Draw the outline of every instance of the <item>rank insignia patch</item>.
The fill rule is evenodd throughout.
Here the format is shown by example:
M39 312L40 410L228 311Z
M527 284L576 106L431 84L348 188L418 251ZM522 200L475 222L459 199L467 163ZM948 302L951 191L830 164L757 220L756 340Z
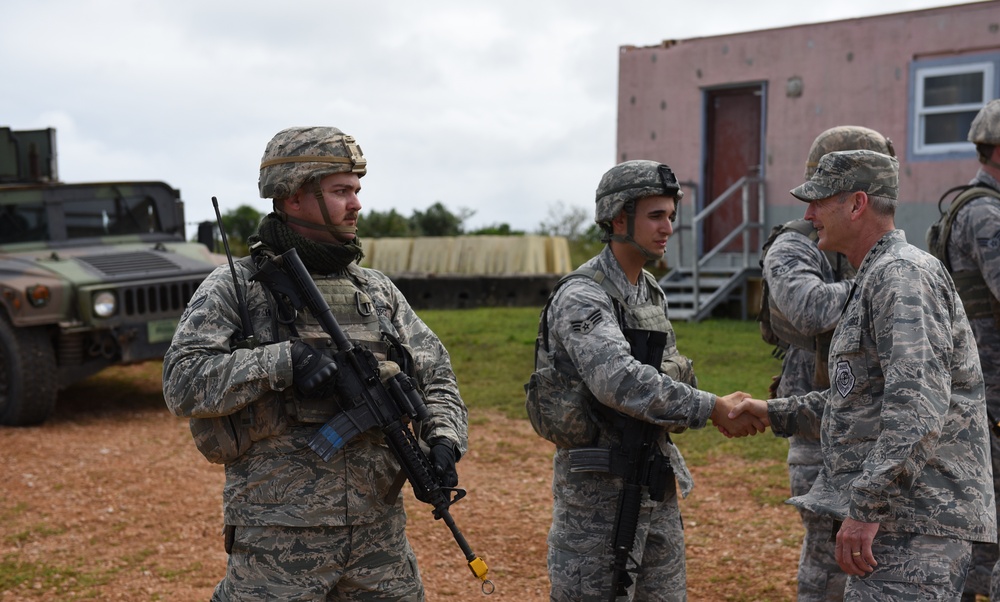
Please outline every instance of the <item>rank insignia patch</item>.
M600 310L596 310L583 320L570 322L574 331L587 334L593 330L596 326L596 325L602 321L602 316Z

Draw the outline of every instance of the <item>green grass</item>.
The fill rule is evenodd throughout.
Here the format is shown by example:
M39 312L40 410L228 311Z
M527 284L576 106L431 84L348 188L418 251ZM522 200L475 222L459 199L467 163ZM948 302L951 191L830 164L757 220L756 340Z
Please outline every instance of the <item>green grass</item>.
M680 352L692 358L701 389L724 395L738 390L746 392L759 399L767 396L771 377L780 372L780 362L771 356L772 347L761 340L757 324L753 321L723 320L709 320L699 323L673 322ZM712 427L699 430L689 430L674 437L689 464L696 465L708 462L714 455L735 456L750 460L785 460L788 448L787 440L772 435L770 431L755 437L736 439L725 439Z
M109 574L89 572L66 567L61 567L39 562L27 562L19 560L16 555L9 555L0 561L0 592L9 591L22 584L30 584L33 590L63 595L67 599L78 599L92 588L105 584L110 580Z
M426 310L420 312L420 316L442 340L449 351L463 398L471 410L480 409L498 410L508 416L526 419L523 385L528 379L533 369L534 357L534 345L540 308L477 308L464 310Z
M523 385L533 371L534 345L540 307L526 308L482 308L463 310L424 310L419 314L442 340L450 352L464 400L470 409L470 420L475 421L475 409L494 409L514 418L525 418ZM699 323L674 322L680 352L693 359L700 388L723 395L740 389L757 397L766 396L771 377L780 371L780 363L770 355L771 348L761 340L756 322L751 321L710 320ZM687 431L674 437L690 464L708 463L715 454L734 455L750 460L784 460L787 450L787 441L769 434L745 439L725 439L713 428Z

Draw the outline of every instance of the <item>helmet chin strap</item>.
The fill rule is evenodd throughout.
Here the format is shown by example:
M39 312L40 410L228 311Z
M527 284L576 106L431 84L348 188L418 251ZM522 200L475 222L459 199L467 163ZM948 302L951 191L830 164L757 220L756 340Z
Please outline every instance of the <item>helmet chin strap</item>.
M330 224L318 224L309 222L290 216L282 210L275 209L275 213L279 215L284 222L315 230L319 230L328 232L332 234L338 234L343 233L356 234L357 230L357 226L341 226Z
M654 261L662 258L663 254L652 252L638 244L634 238L634 229L635 217L634 213L630 213L626 212L627 218L627 233L623 235L621 234L612 234L609 239L616 242L629 244L638 249L647 260Z
M317 202L319 208L324 220L324 224L319 224L299 219L288 215L284 210L274 210L285 222L314 230L321 230L329 233L339 240L338 234L357 234L357 226L350 226L334 225L330 217L321 189L317 186L313 190L313 195Z

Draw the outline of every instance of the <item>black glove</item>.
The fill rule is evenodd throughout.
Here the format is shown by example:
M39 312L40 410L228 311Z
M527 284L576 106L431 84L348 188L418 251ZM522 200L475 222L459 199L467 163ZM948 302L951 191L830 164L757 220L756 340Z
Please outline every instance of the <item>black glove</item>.
M291 348L291 354L293 366L293 385L302 396L310 398L326 398L332 396L335 391L338 368L335 362L327 356L319 352L309 345L300 341L293 341Z
M456 464L458 457L457 451L453 443L447 439L440 438L430 442L429 459L436 475L440 481L443 487L455 487L458 483L458 477L456 469Z

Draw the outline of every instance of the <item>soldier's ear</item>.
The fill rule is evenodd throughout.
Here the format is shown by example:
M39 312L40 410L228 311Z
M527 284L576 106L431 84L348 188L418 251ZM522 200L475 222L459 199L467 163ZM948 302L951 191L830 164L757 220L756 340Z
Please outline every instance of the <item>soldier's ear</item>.
M612 226L617 225L623 227L626 225L627 217L625 210L623 209L613 218L612 222Z
M852 217L861 215L867 207L869 203L868 195L863 191L857 191L852 194L849 201L851 204L851 213Z

